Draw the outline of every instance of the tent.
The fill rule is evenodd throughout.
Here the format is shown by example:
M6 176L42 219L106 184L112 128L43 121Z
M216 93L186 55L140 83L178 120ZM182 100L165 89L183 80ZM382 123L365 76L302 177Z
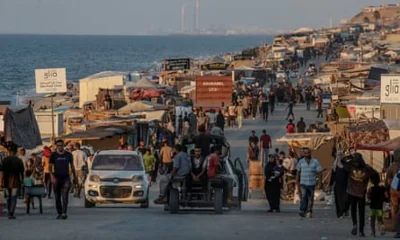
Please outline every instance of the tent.
M396 137L398 138L391 139L377 144L356 144L356 149L359 150L381 151L388 152L393 151L399 148L400 148L400 137Z
M127 113L129 114L133 112L144 111L159 109L165 109L165 106L163 105L148 101L137 101L126 105L118 110L119 113Z
M32 107L30 106L7 108L4 117L4 134L6 141L11 141L20 146L27 149L33 149L38 146L42 145L42 140L37 121L34 114Z
M135 82L127 82L125 85L125 89L136 88L157 88L157 85L153 83L146 78L144 77L143 79L142 77L139 81Z

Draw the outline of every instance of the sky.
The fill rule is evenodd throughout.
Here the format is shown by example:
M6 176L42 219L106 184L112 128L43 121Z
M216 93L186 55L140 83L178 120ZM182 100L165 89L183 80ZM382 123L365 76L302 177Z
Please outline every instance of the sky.
M0 33L27 33L50 34L84 34L129 35L145 33L150 29L155 32L180 32L181 6L186 2L186 24L189 28L193 26L194 0L0 0ZM212 25L223 26L239 25L244 27L257 26L267 29L282 30L289 30L301 27L329 27L329 18L332 17L333 24L338 24L341 19L348 19L359 12L364 6L392 3L399 3L400 1L386 0L200 0L200 28L207 28Z

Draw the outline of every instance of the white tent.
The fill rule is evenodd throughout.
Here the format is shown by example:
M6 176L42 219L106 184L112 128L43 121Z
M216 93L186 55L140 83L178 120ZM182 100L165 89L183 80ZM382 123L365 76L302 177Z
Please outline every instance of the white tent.
M301 28L297 29L294 33L307 33L314 32L314 29L308 28Z
M141 78L139 81L135 82L127 82L124 87L125 89L132 88L157 88L157 85L153 83L147 79L145 78Z
M148 101L137 101L126 105L118 110L119 113L128 113L144 111L160 109L164 109L166 107L163 105L159 104Z

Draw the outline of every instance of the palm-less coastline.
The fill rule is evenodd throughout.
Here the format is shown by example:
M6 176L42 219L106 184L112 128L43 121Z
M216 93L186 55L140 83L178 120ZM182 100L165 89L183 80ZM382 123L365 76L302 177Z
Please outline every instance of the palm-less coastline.
M52 68L57 67L66 68L68 80L76 81L92 74L103 71L140 71L160 63L164 58L181 57L204 58L228 52L240 51L245 48L258 46L263 43L272 43L272 36L89 36L67 35L0 35L0 97L10 97L17 94L24 95L34 94L35 81L34 76L34 68Z

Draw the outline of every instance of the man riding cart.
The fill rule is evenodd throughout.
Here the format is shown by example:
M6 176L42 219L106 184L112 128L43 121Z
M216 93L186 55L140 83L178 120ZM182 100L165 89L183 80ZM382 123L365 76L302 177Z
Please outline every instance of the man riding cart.
M185 165L186 172L186 164L190 164L190 171L184 176L173 174L184 171L179 171L180 166L174 162L174 169L172 176L167 184L166 192L162 199L157 199L155 203L160 204L165 204L165 210L169 210L172 213L177 213L181 207L202 208L214 208L215 212L219 214L223 212L223 207L231 208L235 207L239 208L244 195L244 184L240 181L245 179L244 170L238 170L234 168L228 157L229 145L224 137L209 135L209 148L211 153L205 156L201 153L206 146L200 146L196 144L196 136L193 139L187 138L182 139L183 146L189 150L190 156L186 154ZM160 183L160 188L166 182Z

